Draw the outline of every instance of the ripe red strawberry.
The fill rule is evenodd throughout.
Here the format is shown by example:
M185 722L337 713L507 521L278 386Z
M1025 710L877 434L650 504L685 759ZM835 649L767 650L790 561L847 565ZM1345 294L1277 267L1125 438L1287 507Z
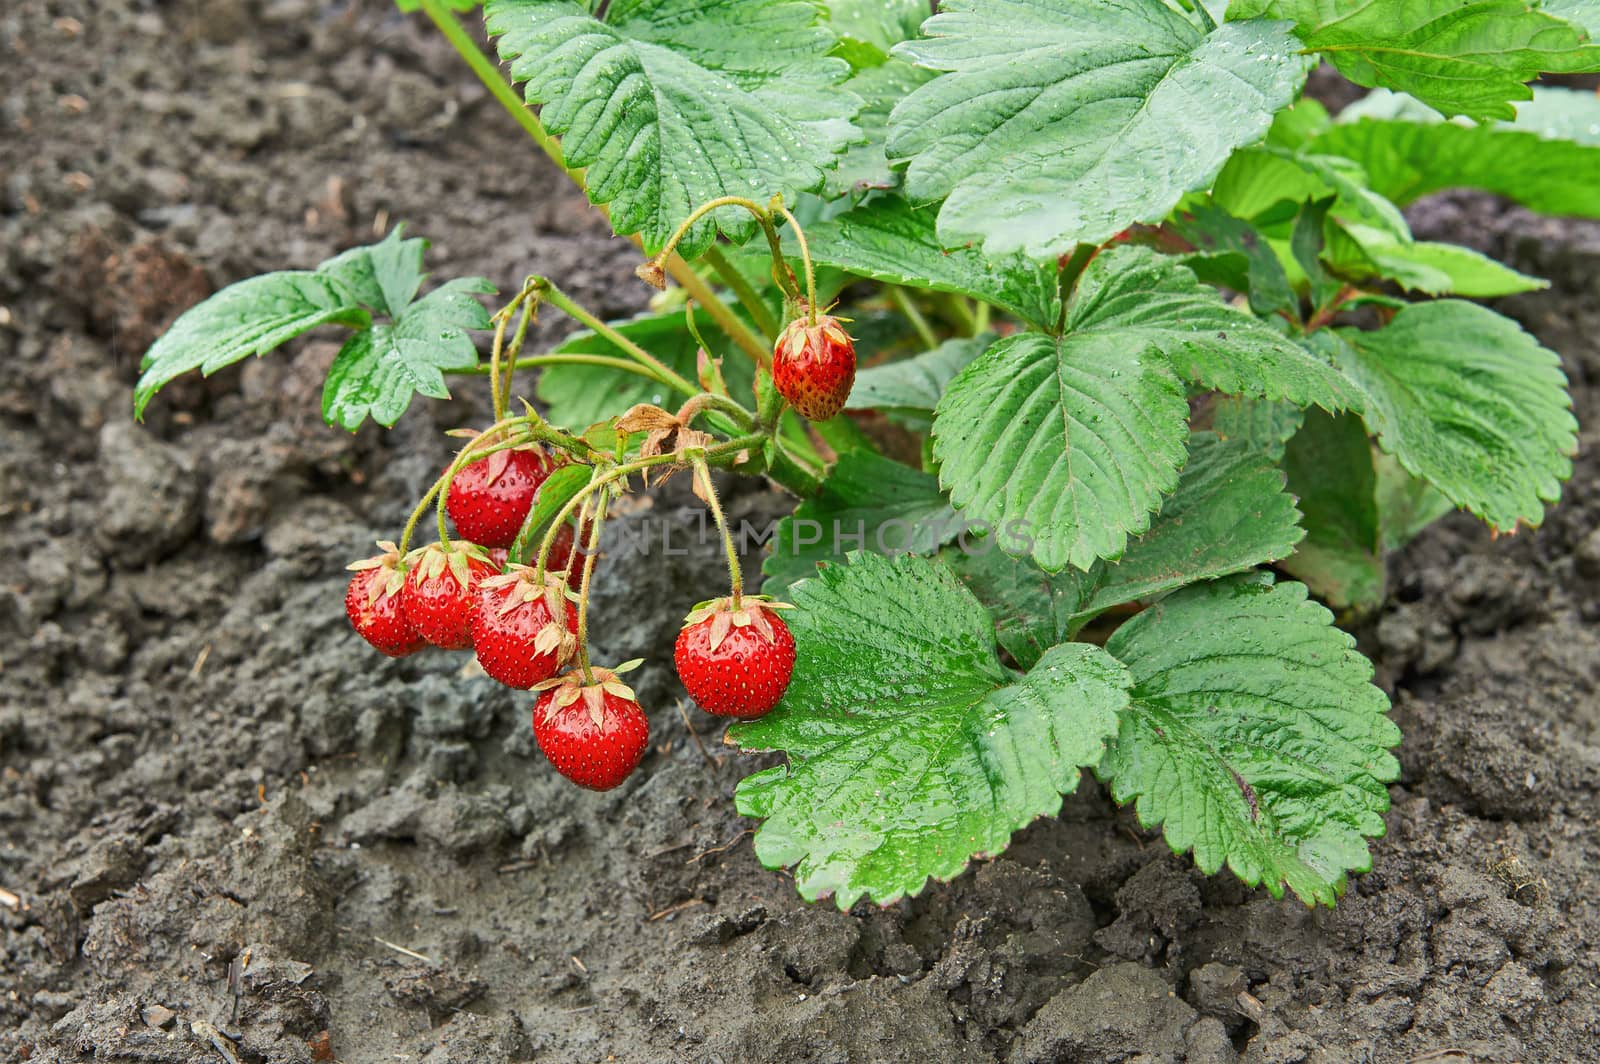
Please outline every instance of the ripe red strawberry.
M505 573L509 559L509 549L502 547L488 548L486 554L490 562L499 572Z
M837 319L828 315L818 315L815 325L809 324L809 315L803 312L783 331L774 348L773 379L778 392L803 416L812 421L825 421L838 414L847 400L855 378L856 364L854 344Z
M498 573L480 546L457 542L449 552L438 542L413 552L408 560L410 567L401 594L404 615L417 633L430 643L445 649L463 649L471 646L471 615L476 602L475 591L480 580Z
M401 593L407 570L396 544L382 540L377 544L385 553L347 566L354 572L344 597L347 614L356 631L369 643L384 654L393 657L405 656L422 648L426 643L404 616Z
M532 505L538 490L557 463L539 444L531 444L497 452L460 469L451 482L446 507L448 514L462 537L486 547L510 547Z
M580 669L535 685L540 692L533 709L533 727L538 745L559 772L577 785L594 790L608 790L622 783L639 764L648 745L648 722L633 692L616 677L629 666L615 670L592 668L594 683L585 684Z
M789 683L796 658L794 638L775 610L789 607L746 595L736 610L730 598L707 602L690 613L676 640L674 658L678 675L694 702L714 715L751 719L764 715L776 705Z
M478 661L490 677L512 688L527 689L551 677L576 654L578 618L575 597L562 577L549 571L542 586L535 581L535 569L513 564L505 574L486 578L478 585L477 604L472 617L472 639Z

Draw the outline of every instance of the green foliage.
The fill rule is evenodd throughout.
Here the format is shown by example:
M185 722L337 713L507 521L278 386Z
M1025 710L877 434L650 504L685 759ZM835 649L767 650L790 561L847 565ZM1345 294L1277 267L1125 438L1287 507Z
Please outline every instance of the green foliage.
M501 54L549 131L560 136L567 165L586 168L586 191L593 202L610 206L612 225L619 234L640 233L648 251L655 252L698 204L725 195L791 198L822 183L826 165L857 135L851 121L861 101L839 87L851 72L848 62L827 56L836 39L814 4L799 0L613 0L598 21L576 0L487 0L484 18ZM749 216L735 207L698 222L680 248L690 258L708 248L719 229L741 241L753 231Z
M1406 307L1385 327L1372 331L1339 329L1336 356L1341 367L1361 385L1367 397L1366 420L1381 445L1410 472L1436 486L1450 501L1475 513L1499 530L1512 530L1522 523L1538 525L1546 503L1559 497L1559 482L1569 476L1578 438L1560 360L1510 320L1471 303L1443 300Z
M415 394L445 399L450 395L441 371L469 368L479 361L476 346L465 330L490 328L489 316L473 294L493 294L494 288L481 278L452 280L405 307L392 323L377 323L349 338L327 372L322 405L323 419L353 432L368 417L383 425L393 425L406 410ZM396 296L406 285L387 291L386 297Z
M1341 120L1313 140L1314 150L1340 155L1360 163L1373 189L1402 206L1430 193L1451 188L1476 188L1502 195L1538 212L1600 218L1600 183L1593 178L1600 169L1600 101L1592 92L1540 87L1531 102L1521 105L1516 122L1474 127L1443 121L1437 113L1409 103L1404 98L1377 94L1341 115Z
M1000 341L954 378L935 412L934 452L941 465L941 480L960 509L995 525L1022 521L1033 538L1032 558L1049 572L1070 564L1084 570L1098 558L1118 556L1130 535L1143 532L1161 497L1175 487L1188 432L1188 406L1175 373L1226 391L1319 404L1331 409L1361 406L1361 393L1323 360L1224 302L1183 267L1140 247L1103 252L1086 270L1066 315L1066 331L1059 339L1024 333Z
M1352 415L1332 416L1312 410L1299 431L1289 440L1283 459L1290 491L1298 498L1307 534L1294 555L1283 563L1283 568L1309 585L1328 605L1365 612L1382 605L1385 573L1381 554L1375 467L1371 443L1360 419Z
M1175 492L1165 501L1147 533L1132 542L1118 561L1099 561L1085 573L1071 568L1048 574L1026 559L1010 557L992 545L986 550L948 551L950 564L994 616L999 643L1024 667L1031 666L1047 648L1075 637L1085 623L1114 606L1153 598L1193 582L1237 573L1290 556L1303 536L1293 498L1284 491L1284 477L1271 458L1242 441L1222 441L1210 433L1196 433L1190 443L1190 455Z
M1019 251L1041 260L1069 253L1078 242L1099 243L1132 223L1159 221L1184 193L1207 186L1234 149L1262 138L1274 112L1290 103L1306 77L1307 63L1284 23L1255 20L1208 29L1159 0L1013 0L1007 3L952 0L924 25L924 38L898 46L896 53L943 75L908 96L891 114L890 157L907 161L906 192L918 204L941 200L938 235L949 246L978 240L993 257Z
M1108 639L1106 650L1128 667L1134 681L1131 705L1121 717L1117 738L1097 770L1119 802L1134 801L1141 824L1161 827L1174 851L1192 850L1197 866L1209 875L1225 864L1248 885L1264 884L1276 898L1286 887L1306 902L1332 905L1344 888L1346 870L1365 871L1371 864L1365 837L1382 835L1389 798L1385 784L1398 776L1398 764L1388 750L1399 742L1399 731L1387 717L1388 699L1370 682L1372 669L1324 608L1307 601L1305 586L1248 574L1180 590L1128 622Z
M986 332L974 337L947 340L931 351L909 358L869 368L858 373L848 404L849 409L875 410L915 431L928 432L932 427L934 408L952 378L996 341L995 334Z
M996 260L970 248L945 248L935 230L935 211L916 208L898 196L885 195L806 228L811 252L816 262L888 283L962 294L992 303L1043 329L1053 329L1061 313L1055 265L1039 266L1013 254Z
M1483 120L1514 117L1510 101L1530 98L1524 83L1547 71L1569 73L1597 68L1594 51L1584 48L1584 32L1520 0L1272 0L1265 13L1296 22L1295 32L1309 49L1320 52L1340 73L1360 85L1404 91L1444 113Z
M394 425L416 394L448 399L442 371L476 365L478 353L466 330L489 328L489 316L474 295L496 291L482 278L455 279L417 300L423 280L424 239L405 239L399 226L380 244L349 250L310 271L285 271L252 278L227 287L183 314L145 355L134 395L134 416L141 417L149 401L164 384L194 369L207 376L250 355L261 355L320 325L336 324L355 329L331 365L323 397L323 419L353 432L368 416L383 425Z
M1031 557L1049 572L1070 564L1084 570L1098 558L1121 554L1129 534L1143 533L1162 496L1174 489L1185 452L1187 405L1181 385L1167 363L1147 347L1131 347L1112 338L1057 338L1025 332L999 341L952 380L935 413L934 448L942 483L962 512L996 526L1019 525L1032 537Z
M841 455L818 495L803 501L793 514L780 520L764 567L764 592L781 595L798 579L814 575L821 564L838 562L851 549L884 554L930 554L962 533L964 527L939 489L936 477L868 451L854 451Z
M794 866L796 886L807 900L831 895L843 910L865 894L881 905L921 890L929 878L952 879L976 855L998 853L1016 830L1040 816L1053 815L1080 780L1080 767L1097 763L1127 701L1127 673L1101 649L1085 644L1066 644L1049 650L1024 676L1013 675L998 662L987 614L944 566L924 559L860 555L792 588L789 624L804 650L782 703L768 717L730 729L729 738L745 750L783 750L789 762L742 780L735 797L740 812L764 820L754 840L757 856L769 867Z

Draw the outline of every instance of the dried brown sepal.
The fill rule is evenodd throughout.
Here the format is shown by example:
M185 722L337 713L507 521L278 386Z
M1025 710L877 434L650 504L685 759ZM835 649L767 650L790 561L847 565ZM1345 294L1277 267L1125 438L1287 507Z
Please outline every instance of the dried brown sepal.
M635 270L636 276L658 290L666 290L666 274L664 269L658 261L652 259L640 264Z
M632 407L617 419L617 429L624 432L652 432L663 429L670 430L678 427L679 421L677 417L661 407L641 402Z

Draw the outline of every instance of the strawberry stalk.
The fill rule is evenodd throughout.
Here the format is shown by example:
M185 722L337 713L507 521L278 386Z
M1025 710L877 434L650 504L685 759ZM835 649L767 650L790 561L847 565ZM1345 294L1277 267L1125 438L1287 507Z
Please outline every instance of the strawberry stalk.
M644 366L654 371L659 380L690 395L698 394L699 389L660 360L580 306L545 277L531 277L527 283L536 289L538 296L606 339Z
M723 196L705 202L691 212L668 239L661 253L638 268L637 272L640 277L657 288L664 287L664 263L693 225L712 211L723 207L736 206L745 209L756 219L767 239L773 262L773 279L784 291L789 302L799 302L801 295L794 276L782 252L780 239L770 210L745 197ZM781 212L793 222L792 216L775 197L774 203ZM765 356L764 352L757 364L764 364ZM814 296L814 283L811 290Z
M587 639L588 612L592 577L605 518L609 493L602 491L597 497L593 522L585 556L579 593L577 643L579 660L585 684L595 683L588 654ZM541 556L540 565L540 574L545 560Z
M740 610L743 591L742 573L736 549L706 462L703 458L696 457L693 462L698 492L711 510L722 540L730 576L731 606L734 611Z
M775 208L789 224L793 232L801 254L806 281L806 305L809 315L809 323L814 327L817 323L817 305L814 267L810 255L807 241L800 223L790 211L775 199Z

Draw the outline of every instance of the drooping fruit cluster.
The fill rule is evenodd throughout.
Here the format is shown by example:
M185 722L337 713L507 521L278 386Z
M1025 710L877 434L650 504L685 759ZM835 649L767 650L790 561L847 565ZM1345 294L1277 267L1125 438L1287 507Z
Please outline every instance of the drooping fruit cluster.
M641 761L648 745L648 722L632 689L618 680L618 674L637 662L614 670L594 668L589 682L578 669L536 685L540 693L533 708L533 728L539 747L562 775L580 786L594 790L608 790L621 784Z
M773 380L778 392L803 416L812 421L825 421L837 415L844 408L855 379L856 359L853 341L836 318L820 313L812 324L809 314L802 313L786 327L775 345L773 360Z
M759 596L744 596L736 606L731 597L704 603L689 614L677 638L674 655L678 676L695 703L713 715L747 719L761 717L775 706L788 686L796 659L795 641L777 610L790 607Z

